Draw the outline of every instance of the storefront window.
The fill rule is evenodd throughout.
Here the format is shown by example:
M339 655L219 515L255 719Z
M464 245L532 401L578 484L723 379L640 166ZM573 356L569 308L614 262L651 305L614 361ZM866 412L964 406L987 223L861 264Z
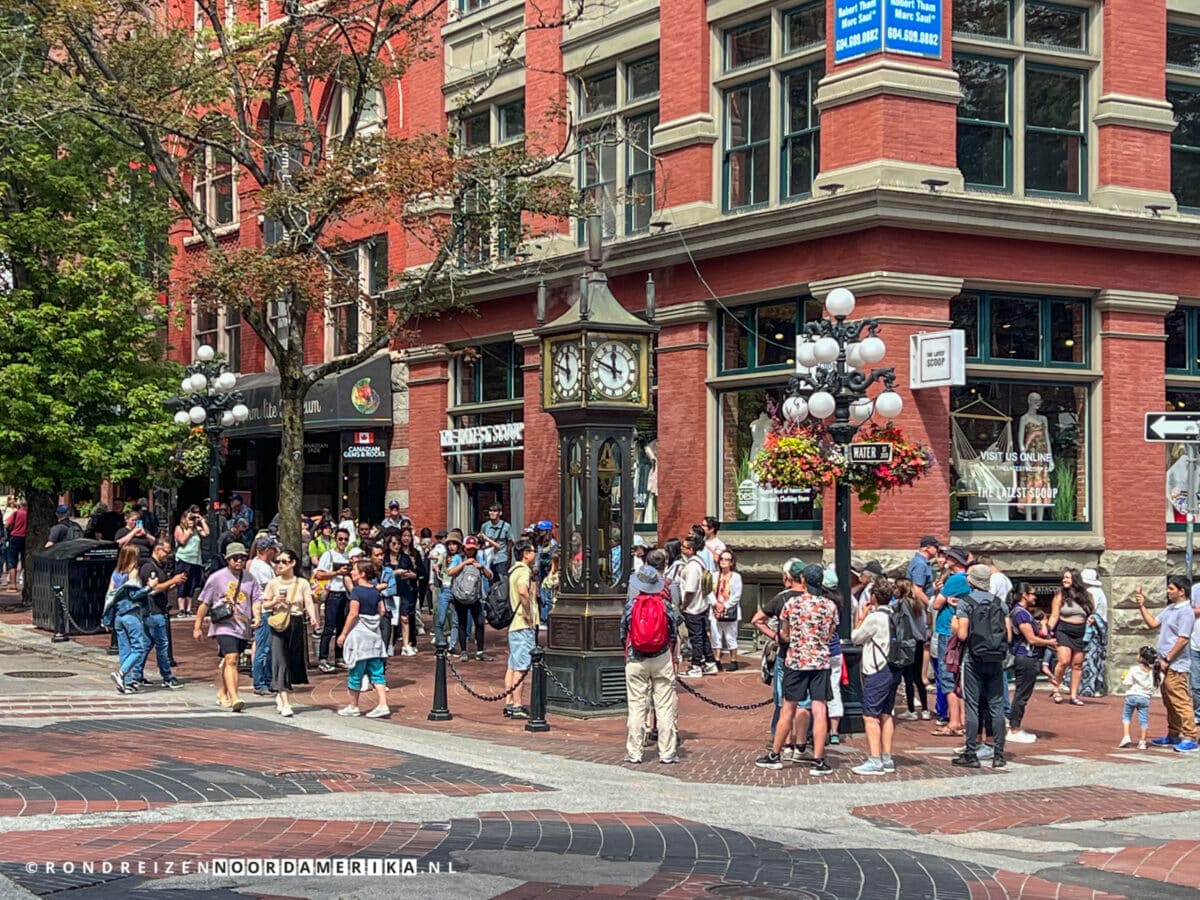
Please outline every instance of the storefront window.
M956 297L951 304L952 327L965 331L968 361L992 364L1013 364L1078 367L1088 364L1088 304L1084 300L970 292Z
M443 455L447 458L449 474L458 475L504 472L523 469L523 426L521 412L516 410L453 415L451 428L443 436L442 445Z
M951 388L951 517L957 523L1043 522L1055 525L1088 522L1089 495L1087 431L1088 386L1039 382L1011 382L968 378L966 386Z
M723 523L791 523L820 524L820 510L815 501L820 499L807 492L779 491L756 482L749 466L764 444L767 435L779 421L784 392L781 387L759 387L722 393L720 405L720 436L721 458L720 469L721 519Z
M1187 445L1183 443L1169 443L1165 445L1167 456L1167 469L1165 483L1166 523L1183 527L1191 500L1200 488L1200 460L1195 464L1189 490L1189 481ZM1167 409L1182 412L1200 412L1200 390L1167 390Z
M821 302L810 298L795 298L729 310L722 314L719 337L721 350L719 364L721 374L758 369L776 369L793 366L796 337L806 321L818 319L824 314Z

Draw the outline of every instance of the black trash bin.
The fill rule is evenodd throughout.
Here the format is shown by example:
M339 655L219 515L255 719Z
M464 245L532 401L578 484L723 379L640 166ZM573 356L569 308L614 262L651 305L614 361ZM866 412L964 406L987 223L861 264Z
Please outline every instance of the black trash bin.
M32 555L32 573L33 621L36 628L54 632L56 628L54 586L62 586L70 615L76 624L70 631L93 631L99 628L108 583L116 565L118 546L112 542L86 539L59 542Z

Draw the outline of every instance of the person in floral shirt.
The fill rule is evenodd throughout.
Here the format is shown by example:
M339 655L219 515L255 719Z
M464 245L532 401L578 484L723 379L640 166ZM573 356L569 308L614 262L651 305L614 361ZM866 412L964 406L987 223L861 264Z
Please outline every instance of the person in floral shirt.
M823 757L828 730L827 702L831 697L829 644L836 633L839 620L837 606L825 593L823 586L823 569L817 564L802 567L801 561L795 561L792 566L799 571L789 574L800 583L800 592L786 603L782 612L780 626L781 645L787 643L783 681L783 705L773 748L755 762L761 768L781 769L782 765L780 752L788 734L799 703L811 700L813 726L813 758L810 771L815 775L823 775L832 771Z

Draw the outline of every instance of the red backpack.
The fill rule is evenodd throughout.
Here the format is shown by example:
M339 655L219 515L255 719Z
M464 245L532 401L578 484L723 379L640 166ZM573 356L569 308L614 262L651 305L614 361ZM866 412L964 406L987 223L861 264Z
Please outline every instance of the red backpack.
M669 630L663 593L640 593L635 599L632 609L628 637L629 646L640 653L649 654L657 654L666 647L669 639Z

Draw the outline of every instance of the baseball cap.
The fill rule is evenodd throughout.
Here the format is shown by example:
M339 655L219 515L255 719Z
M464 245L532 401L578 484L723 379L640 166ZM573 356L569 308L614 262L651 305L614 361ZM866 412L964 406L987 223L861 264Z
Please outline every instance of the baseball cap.
M364 551L361 546L357 546L349 550L347 554L348 559L355 559L364 555Z
M961 597L969 595L971 590L970 585L965 574L961 573L957 573L948 577L942 589L943 594L950 597Z
M635 535L633 541L633 546L637 547L640 546L645 547L646 543L644 539L641 535Z
M942 552L947 558L964 567L968 565L969 559L969 554L964 548L957 546L942 547Z
M56 508L56 514L59 516L64 516L69 514L69 507L60 503Z
M919 547L923 549L931 546L936 547L940 547L940 540L934 535L930 535L921 536L919 543Z
M244 502L242 497L239 493L234 493L230 498L231 503L235 501L240 503Z
M269 535L258 538L255 542L254 546L256 551L260 551L272 549L277 549L281 546L278 540L274 536Z
M398 500L394 499L389 502L388 507L389 510L394 509L400 509L400 505Z
M801 573L801 577L803 577L808 591L813 594L823 596L825 590L823 585L824 575L824 570L822 566L814 563L804 567Z
M536 523L536 530L541 531L549 531L553 530L553 523L549 520L541 520Z
M473 535L466 538L463 545L465 549L477 549L479 545L478 539Z
M447 531L443 529L437 531L434 536L438 540L444 540L447 536Z

